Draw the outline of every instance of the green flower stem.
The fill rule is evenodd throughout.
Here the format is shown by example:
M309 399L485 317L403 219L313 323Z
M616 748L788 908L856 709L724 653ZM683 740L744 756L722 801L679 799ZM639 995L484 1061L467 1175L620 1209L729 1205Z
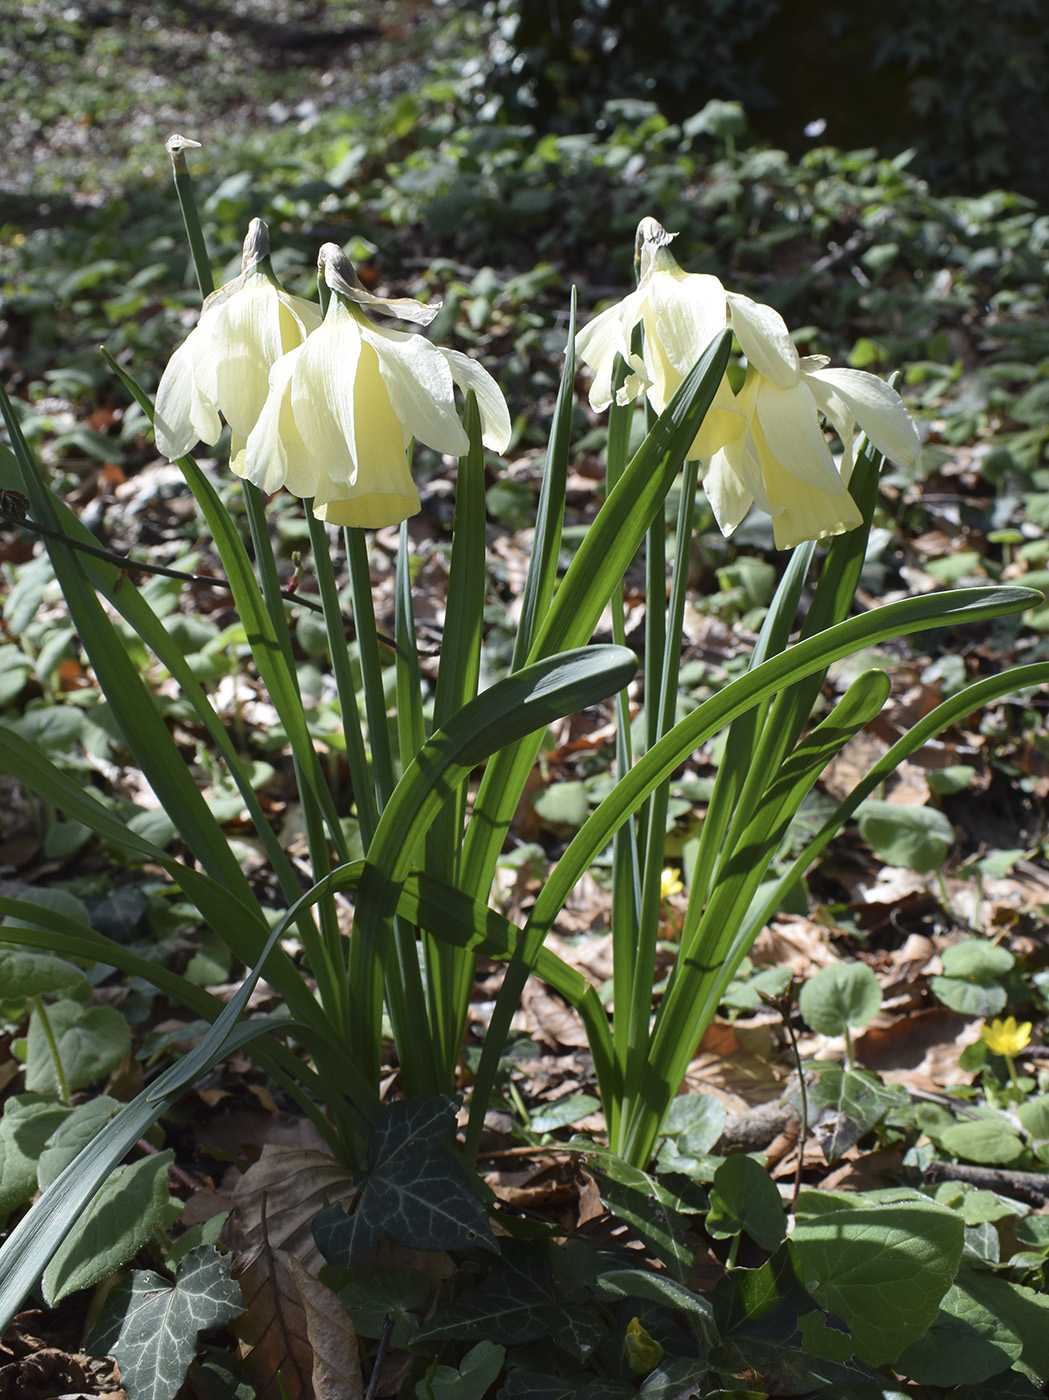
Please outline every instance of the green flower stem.
M298 686L290 635L261 492L251 483L243 482L243 494L263 596L270 614L288 678L298 697ZM318 903L319 939L313 935L312 921L303 940L322 1004L336 1025L344 1025L346 1015L344 950L334 902L330 899ZM326 820L316 796L324 786L315 752L311 751L314 772L307 777L297 755L293 757L296 784L302 810L313 879L320 879L331 870L328 833L343 862L349 856L338 821Z
M206 299L214 290L214 280L186 159L183 148L175 145L173 138L167 146L172 162L175 186L193 263L202 299Z
M1015 1056L1007 1054L1003 1056L1005 1060L1010 1081L1013 1092L1014 1102L1018 1105L1023 1102L1024 1096L1019 1081L1015 1064Z
M622 1083L622 1067L626 1062L631 1022L632 970L636 930L640 928L642 883L636 818L633 814L614 834L612 854L612 902L610 921L613 944L613 1006L624 1010L613 1019L617 1091L605 1111L610 1135L615 1133ZM618 404L615 396L627 377L628 366L621 356L617 356L613 376L613 400L610 406L606 463L606 496L614 490L627 467L630 429L636 410L633 404ZM620 775L628 773L634 761L629 691L623 689L616 698L615 772ZM613 639L616 645L626 645L625 590L621 579L611 602Z
M433 706L433 728L438 728L477 696L479 690L484 617L488 585L484 454L481 420L474 393L468 393L462 420L471 444L459 462L444 627ZM434 1032L434 1056L440 1056L442 1082L450 1090L454 1084L476 973L476 952L455 950L426 932L424 939L428 995ZM460 787L440 812L426 837L425 868L451 883L459 884L462 841L466 817L466 791Z
M628 970L632 983L629 1007L628 1058L625 1068L624 1095L627 1102L642 1091L645 1075L656 954L659 932L662 876L666 852L666 833L670 783L669 777L656 787L648 802L642 872L641 914L635 958ZM653 745L673 728L676 714L682 631L688 579L687 561L692 532L699 463L691 460L684 465L680 486L674 562L669 603L665 609L662 636L663 651L658 668L658 687L646 701L656 716ZM664 612L665 574L657 585L658 595L648 594L648 610Z
M398 915L391 916L393 956L387 964L376 964L385 971L385 997L398 1049L408 1094L436 1093L437 1076L430 1044L429 1023L419 963L416 930ZM380 815L393 795L395 783L383 674L376 638L367 538L364 529L348 528L344 531L350 579L351 597L357 635L377 801ZM378 1066L381 1048L381 1026L370 1015L361 1021L361 1034L369 1043L365 1052L368 1064ZM353 943L360 943L359 925L361 912L358 904ZM368 981L375 977L374 967Z
M37 1017L47 1043L52 1062L59 1096L64 1103L69 1104L71 1100L71 1091L65 1072L56 1038L42 996L34 996L30 999L34 1013Z
M353 614L356 627L364 697L378 808L380 814L393 792L394 780L382 666L376 641L376 629L371 590L371 580L367 538L364 530L359 528L345 528L344 537L349 573Z
M346 640L345 628L331 556L326 526L314 516L311 501L305 501L304 505L309 531L316 575L326 627L330 654L338 695L354 801L364 849L368 847L378 821L378 811L363 730L354 675Z

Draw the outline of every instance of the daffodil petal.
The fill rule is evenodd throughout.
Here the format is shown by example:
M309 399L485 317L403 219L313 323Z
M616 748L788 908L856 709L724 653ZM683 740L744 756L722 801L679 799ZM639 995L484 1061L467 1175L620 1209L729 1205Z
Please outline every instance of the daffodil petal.
M455 410L451 368L445 356L422 336L374 328L362 329L362 336L375 353L387 396L402 436L402 445L412 436L439 452L461 457L469 448L469 439Z
M171 461L188 454L198 441L214 444L221 434L221 422L214 402L203 398L198 388L195 372L195 356L199 341L194 340L199 326L172 355L164 371L156 396L154 424L157 449Z
M512 428L509 412L504 397L495 380L478 361L459 351L440 347L439 352L448 363L453 380L464 393L474 391L482 425L482 442L491 450L498 453L504 452L510 440Z
M290 388L290 403L298 433L315 464L315 471L325 471L334 482L351 485L356 481L357 461L353 445L357 437L355 382L363 349L360 327L352 314L333 297L325 320L296 353ZM397 442L404 446L399 424Z
M710 274L675 274L664 271L653 273L647 285L646 342L654 336L664 349L667 358L682 379L691 370L716 334L726 327L726 292L720 281Z
M776 387L786 389L796 383L800 374L800 358L783 319L772 307L755 302L747 297L729 292L726 296L729 321L750 366Z
M879 378L866 372L848 368L825 368L806 374L805 381L811 389L820 408L840 433L838 421L842 413L833 400L835 396L846 406L850 415L861 427L877 450L886 458L899 464L911 464L920 450L920 439L915 424L899 395Z
M754 497L747 489L733 461L733 457L738 455L726 449L717 451L712 457L703 478L703 488L722 534L729 537L740 524L754 503Z
M612 384L616 354L621 355L625 361L629 361L631 332L641 319L645 308L647 293L644 288L638 288L621 301L601 312L576 334L576 353L579 359L593 371L594 376L589 395L590 405L597 411L602 411L610 405L613 395Z

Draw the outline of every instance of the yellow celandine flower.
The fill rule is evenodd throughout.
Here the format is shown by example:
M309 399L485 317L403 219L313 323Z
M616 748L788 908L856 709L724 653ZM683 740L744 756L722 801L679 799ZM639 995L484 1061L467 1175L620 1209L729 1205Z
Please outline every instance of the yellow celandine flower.
M419 510L419 499L408 465L406 446L413 437L440 452L460 457L470 444L454 406L453 387L475 392L482 425L482 441L497 453L504 450L512 433L508 410L497 384L478 362L459 352L434 346L420 335L382 328L369 319L363 307L373 305L404 319L427 323L438 310L408 299L392 300L373 296L362 289L346 256L335 244L324 245L317 263L332 294L323 323L307 340L275 363L269 376L269 394L242 456L232 468L268 493L284 487L299 496L313 498L314 514L331 524L375 528L398 523Z
M772 517L776 546L784 548L851 529L860 523L860 514L847 489L857 423L880 452L895 461L911 463L920 447L916 428L898 395L874 375L850 369L827 369L825 356L800 358L782 318L771 308L725 290L718 279L706 274L685 274L667 249L673 236L650 217L640 223L637 236L638 289L597 317L578 335L577 353L594 371L590 402L598 410L611 403L615 356L620 353L633 371L616 397L623 404L644 393L659 412L716 333L730 325L748 361L747 377L737 397L724 378L689 453L707 463L702 483L722 532L730 536L755 502ZM830 422L844 445L841 469L835 466L820 425L820 414ZM645 344L642 356L631 353L631 333L638 323L644 327Z
M241 274L206 299L196 326L172 356L159 383L155 409L155 433L158 450L173 460L189 453L199 441L214 445L221 432L220 411L233 431L233 457L241 451L262 410L268 393L270 367L286 353L301 344L322 321L316 305L286 292L277 284L269 266L269 230L260 219L253 219L244 242Z
M985 1023L981 1030L981 1038L993 1053L1008 1057L1016 1056L1030 1043L1032 1026L1030 1022L1018 1023L1014 1017L1010 1016L1004 1020L996 1019Z
M662 870L661 875L660 896L662 901L680 893L685 889L681 877L681 871L677 868L669 867Z

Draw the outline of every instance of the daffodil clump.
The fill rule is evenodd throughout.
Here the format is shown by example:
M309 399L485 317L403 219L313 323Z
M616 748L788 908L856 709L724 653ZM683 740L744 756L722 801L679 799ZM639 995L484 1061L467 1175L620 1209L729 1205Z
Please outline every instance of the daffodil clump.
M747 361L746 378L738 394L724 378L692 447L690 458L704 462L703 486L722 533L731 535L755 502L771 516L776 546L783 549L859 526L860 514L848 490L857 425L885 457L900 463L912 463L919 449L918 433L900 397L876 376L850 368L829 368L827 356L799 356L782 317L772 308L726 290L714 275L684 273L668 249L673 236L650 217L640 223L637 235L638 286L630 296L599 314L578 334L577 352L594 373L589 402L598 411L612 403L616 358L621 356L629 372L615 399L622 405L644 396L659 413L717 332L730 327ZM820 420L830 423L843 447L839 463L834 462ZM632 350L633 330L641 325L645 344L641 355Z
M454 387L476 393L484 445L500 453L510 440L510 417L500 389L482 366L465 354L435 346L417 334L381 327L368 316L368 307L416 324L428 324L440 308L410 299L373 296L361 286L349 261L335 244L325 244L317 263L330 297L324 317L313 303L283 291L271 270L267 226L256 218L244 243L242 273L206 299L198 324L170 360L157 391L155 424L158 449L173 460L187 454L199 440L214 445L222 430L221 415L231 427L231 469L270 494L283 487L312 502L315 515L331 524L373 528L396 524L418 511L420 503L408 462L407 447L414 438L442 453L461 456L470 444L454 405Z

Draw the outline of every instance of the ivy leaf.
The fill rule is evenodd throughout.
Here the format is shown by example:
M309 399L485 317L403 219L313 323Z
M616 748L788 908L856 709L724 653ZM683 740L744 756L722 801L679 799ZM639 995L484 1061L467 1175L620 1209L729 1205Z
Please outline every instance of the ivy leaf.
M841 1065L820 1063L809 1067L819 1076L809 1092L810 1109L814 1112L813 1131L829 1163L835 1162L888 1113L907 1107L909 1102L907 1092L899 1086L885 1085L878 1076L868 1071L845 1070Z
M330 1263L351 1265L362 1253L373 1248L384 1234L396 1243L430 1252L477 1246L497 1250L484 1207L471 1184L469 1176L447 1148L454 1139L457 1105L449 1095L402 1099L387 1106L368 1140L368 1167L356 1211L349 1217L336 1205L321 1211L314 1224L314 1236L319 1249Z
M121 1281L109 1292L98 1323L88 1342L88 1350L95 1355L114 1355L120 1367L122 1385L130 1400L174 1400L197 1350L197 1332L226 1325L245 1310L239 1286L229 1277L229 1262L213 1246L201 1246L187 1254L173 1283L150 1271L136 1271Z
M471 1341L488 1340L509 1347L547 1338L582 1362L605 1337L605 1326L593 1305L568 1301L556 1285L552 1264L540 1248L522 1242L506 1241L501 1256L483 1283L442 1309L434 1319L422 1327L416 1337L416 1347L451 1339Z
M164 1223L168 1205L167 1171L175 1157L170 1150L116 1168L59 1246L43 1275L43 1292L49 1305L53 1306L69 1294L105 1279L135 1254L158 1226Z

